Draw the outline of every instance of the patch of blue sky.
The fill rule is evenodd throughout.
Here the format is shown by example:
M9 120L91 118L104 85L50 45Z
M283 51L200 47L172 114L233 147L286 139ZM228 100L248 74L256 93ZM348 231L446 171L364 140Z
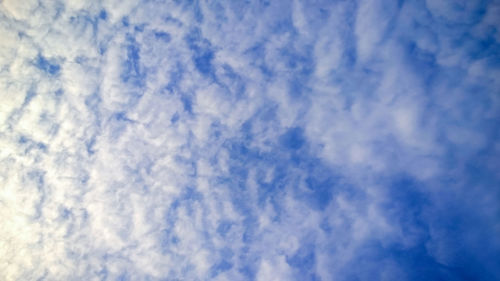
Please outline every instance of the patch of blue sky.
M193 51L192 59L195 66L198 71L202 74L206 76L213 75L213 71L214 71L213 67L212 62L214 58L214 52L211 48L209 42L205 39L194 38L188 37L188 44ZM198 35L193 35L196 36Z
M34 65L42 71L50 75L58 75L61 69L60 65L55 62L54 60L50 60L41 55L39 55L36 60Z
M104 9L100 11L99 14L99 18L102 20L106 20L108 17L108 13L107 15L106 9L105 11Z
M146 77L145 71L141 65L140 56L140 47L133 36L129 35L127 39L126 53L127 57L123 64L123 71L121 77L122 81L130 84L136 87L140 87L144 86Z
M166 43L170 42L171 38L171 35L169 33L162 31L155 31L154 34L155 38L156 38L165 42Z

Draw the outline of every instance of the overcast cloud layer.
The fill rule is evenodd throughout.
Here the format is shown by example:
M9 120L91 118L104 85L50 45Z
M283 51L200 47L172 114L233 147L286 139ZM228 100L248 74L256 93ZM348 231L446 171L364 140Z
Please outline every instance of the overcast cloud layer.
M500 280L500 2L472 0L358 1L164 1L0 0L0 280L264 280Z

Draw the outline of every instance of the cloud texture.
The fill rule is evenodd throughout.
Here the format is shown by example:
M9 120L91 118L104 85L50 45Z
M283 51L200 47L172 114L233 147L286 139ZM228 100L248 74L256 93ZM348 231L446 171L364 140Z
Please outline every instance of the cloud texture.
M152 0L110 1L2 0L0 10L0 280L444 280L500 280L500 54L500 1L374 1L168 1Z

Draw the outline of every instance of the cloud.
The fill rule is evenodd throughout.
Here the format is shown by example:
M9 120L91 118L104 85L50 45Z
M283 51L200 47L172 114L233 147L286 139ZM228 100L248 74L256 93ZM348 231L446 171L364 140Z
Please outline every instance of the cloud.
M246 3L198 1L106 1L102 2L60 1L17 2L4 0L0 5L0 197L0 280L412 280L431 279L462 280L498 280L499 230L497 224L500 174L496 170L499 105L499 27L495 16L499 6L495 1L476 2L318 1L314 2L252 1Z

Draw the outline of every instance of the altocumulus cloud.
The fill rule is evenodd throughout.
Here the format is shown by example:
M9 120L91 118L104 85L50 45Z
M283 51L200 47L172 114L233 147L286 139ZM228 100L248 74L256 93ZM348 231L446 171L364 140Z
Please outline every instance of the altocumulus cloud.
M0 280L463 280L500 280L500 127L500 2L439 0L391 1L166 1L152 0L110 1L2 0L0 6Z

